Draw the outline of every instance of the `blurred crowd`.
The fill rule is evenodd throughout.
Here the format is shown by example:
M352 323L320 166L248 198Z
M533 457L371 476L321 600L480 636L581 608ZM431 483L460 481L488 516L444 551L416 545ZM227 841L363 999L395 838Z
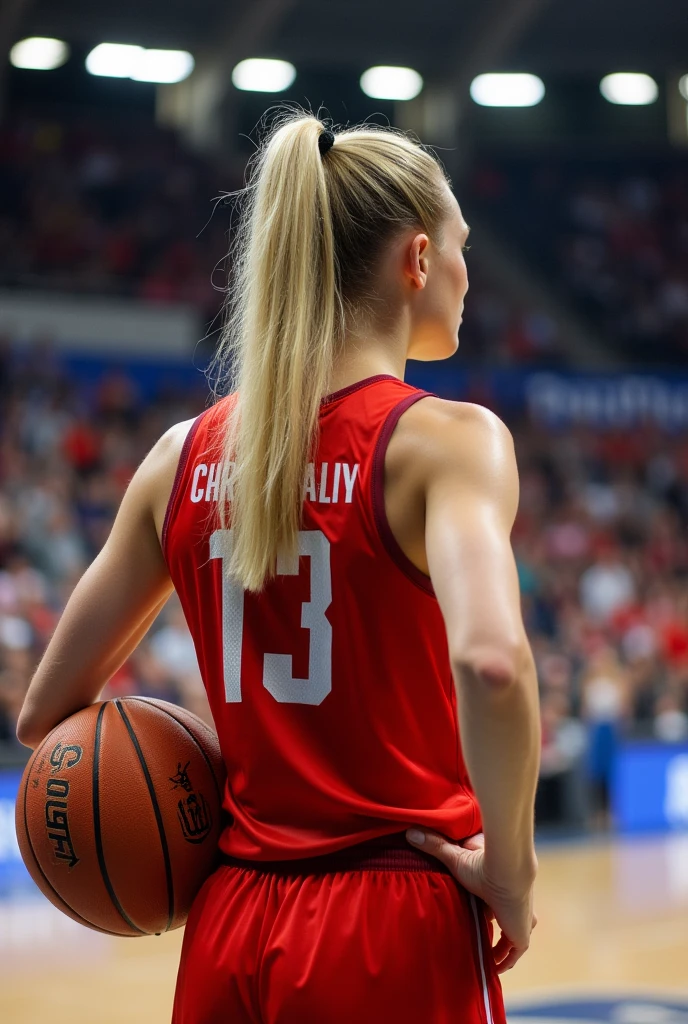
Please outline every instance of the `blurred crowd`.
M541 800L545 805L549 795L571 801L570 814L581 816L587 808L602 821L606 818L615 753L620 740L627 736L651 738L668 744L688 740L688 436L662 433L646 425L627 432L600 432L585 428L569 428L557 434L521 423L514 431L521 481L521 500L513 538L520 578L526 625L536 658L541 697L543 740ZM577 765L588 782L587 807L580 806L585 794L559 790Z
M157 303L188 302L199 308L208 321L216 315L229 268L226 263L233 207L222 200L223 195L242 186L243 170L189 151L174 134L148 124L143 128L84 120L65 124L26 117L0 123L0 287L48 289L96 295L125 295ZM471 296L462 333L462 360L494 366L562 361L558 325L543 311L509 301L481 266L479 252L477 261L470 255Z
M603 820L606 814L610 773L616 746L624 735L645 735L670 744L688 738L688 437L656 433L647 427L620 435L573 428L559 434L522 422L512 424L522 480L521 506L513 534L527 625L536 658L542 698L543 754L539 816L544 820L568 802L571 817L585 816L590 808ZM128 481L144 454L171 423L190 417L203 407L205 395L168 391L144 402L133 378L115 371L94 387L75 386L49 351L18 357L6 350L0 369L0 731L5 753L19 751L14 735L16 717L34 667L79 576L103 544ZM138 692L180 702L207 716L194 650L177 601L172 599L136 652L110 682L107 694ZM585 794L569 781L587 778Z
M226 256L233 208L221 198L242 185L243 168L189 151L173 132L149 125L88 120L63 122L24 117L0 124L0 286L45 288L74 293L129 295L154 302L190 302L210 318L216 314L227 274ZM461 196L468 217L475 207L492 220L578 310L587 314L608 340L632 359L675 361L688 355L688 161L663 157L657 168L643 155L612 160L478 160ZM482 264L478 238L475 253L468 256L472 291L463 333L467 361L499 366L562 361L559 327L546 312L508 300Z
M6 757L13 753L16 718L34 668L78 579L103 545L128 482L145 454L171 424L196 415L204 407L205 395L169 392L144 403L133 379L115 372L90 389L74 385L50 351L30 351L20 359L4 348L0 364L0 742L4 742ZM207 717L204 694L193 646L177 600L169 601L148 636L108 685L107 695L134 692L181 703Z
M562 158L505 160L489 159L477 162L469 189L470 198L538 267L566 298L572 301L629 360L675 362L688 356L688 159L675 155L622 154L616 159L584 160L579 153Z
M559 324L548 312L536 306L514 300L496 283L479 254L479 241L476 254L467 254L469 289L460 336L460 348L457 358L462 365L483 366L492 369L527 366L550 367L561 367L568 361L562 341Z
M219 298L211 283L212 271L226 253L230 210L219 200L223 192L241 184L234 169L195 155L183 147L173 133L129 120L124 126L112 121L81 120L64 123L28 117L4 121L0 126L0 285L53 289L75 293L129 295L157 302L190 302L214 316ZM227 283L220 273L218 285Z

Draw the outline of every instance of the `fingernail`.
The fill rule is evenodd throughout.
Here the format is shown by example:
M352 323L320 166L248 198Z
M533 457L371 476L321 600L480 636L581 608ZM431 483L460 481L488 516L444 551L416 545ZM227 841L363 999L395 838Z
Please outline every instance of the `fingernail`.
M412 828L407 830L406 835L407 839L411 842L417 845L421 845L424 844L426 838L425 834L421 831L417 829Z

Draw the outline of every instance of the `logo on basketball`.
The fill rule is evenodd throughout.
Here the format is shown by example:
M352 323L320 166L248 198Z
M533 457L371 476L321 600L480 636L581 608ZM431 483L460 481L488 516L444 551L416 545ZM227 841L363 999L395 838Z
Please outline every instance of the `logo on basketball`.
M173 789L181 788L188 792L192 791L193 787L188 774L189 761L182 767L180 761L177 765L177 774L168 778L173 784Z
M203 842L212 828L212 816L204 796L195 792L188 773L189 761L183 767L180 761L177 766L177 774L168 778L173 784L173 789L181 788L190 795L179 800L177 807L177 814L181 827L183 836L186 841L193 844L199 844Z
M59 779L49 779L46 788L45 820L49 841L54 844L53 852L57 861L65 862L71 870L79 861L74 849L70 833L68 820L67 801L70 786L68 781Z
M63 746L59 741L51 753L50 758L51 772L53 773L64 768L70 768L78 764L82 757L83 752L82 747L75 744L67 745Z

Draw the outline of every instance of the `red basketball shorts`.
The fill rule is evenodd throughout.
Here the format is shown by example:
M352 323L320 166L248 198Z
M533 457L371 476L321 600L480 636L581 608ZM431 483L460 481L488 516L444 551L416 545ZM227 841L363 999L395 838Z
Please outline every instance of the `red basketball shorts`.
M173 1024L458 1024L505 1024L501 988L491 951L491 931L479 902L459 887L442 865L401 841L390 847L389 839L385 845L367 844L336 855L281 866L224 864L206 882L195 901L186 927L174 1005Z

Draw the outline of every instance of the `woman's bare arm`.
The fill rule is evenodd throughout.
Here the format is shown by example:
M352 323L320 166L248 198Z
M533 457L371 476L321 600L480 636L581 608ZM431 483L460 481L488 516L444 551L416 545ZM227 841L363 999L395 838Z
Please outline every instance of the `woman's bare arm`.
M539 765L540 731L535 667L522 620L519 584L510 539L518 502L518 479L511 437L499 419L476 406L450 408L427 480L425 543L430 573L446 625L450 655L456 683L462 742L466 763L481 806L485 836L486 862L500 874L531 881L533 873L533 805Z
M480 407L426 398L401 417L398 439L393 438L389 448L391 489L387 492L390 523L404 539L407 554L429 572L444 618L457 695L461 739L466 765L482 811L485 841L459 864L457 847L429 835L425 848L458 869L470 864L471 873L459 877L469 888L479 862L481 877L474 885L497 913L502 930L508 932L500 952L504 968L513 965L527 946L532 925L532 886L535 874L533 805L539 765L540 731L536 674L521 615L520 591L510 537L518 502L518 479L511 435L497 417ZM399 487L404 478L408 489L404 506ZM424 522L412 510L420 508ZM411 511L405 520L403 507Z

